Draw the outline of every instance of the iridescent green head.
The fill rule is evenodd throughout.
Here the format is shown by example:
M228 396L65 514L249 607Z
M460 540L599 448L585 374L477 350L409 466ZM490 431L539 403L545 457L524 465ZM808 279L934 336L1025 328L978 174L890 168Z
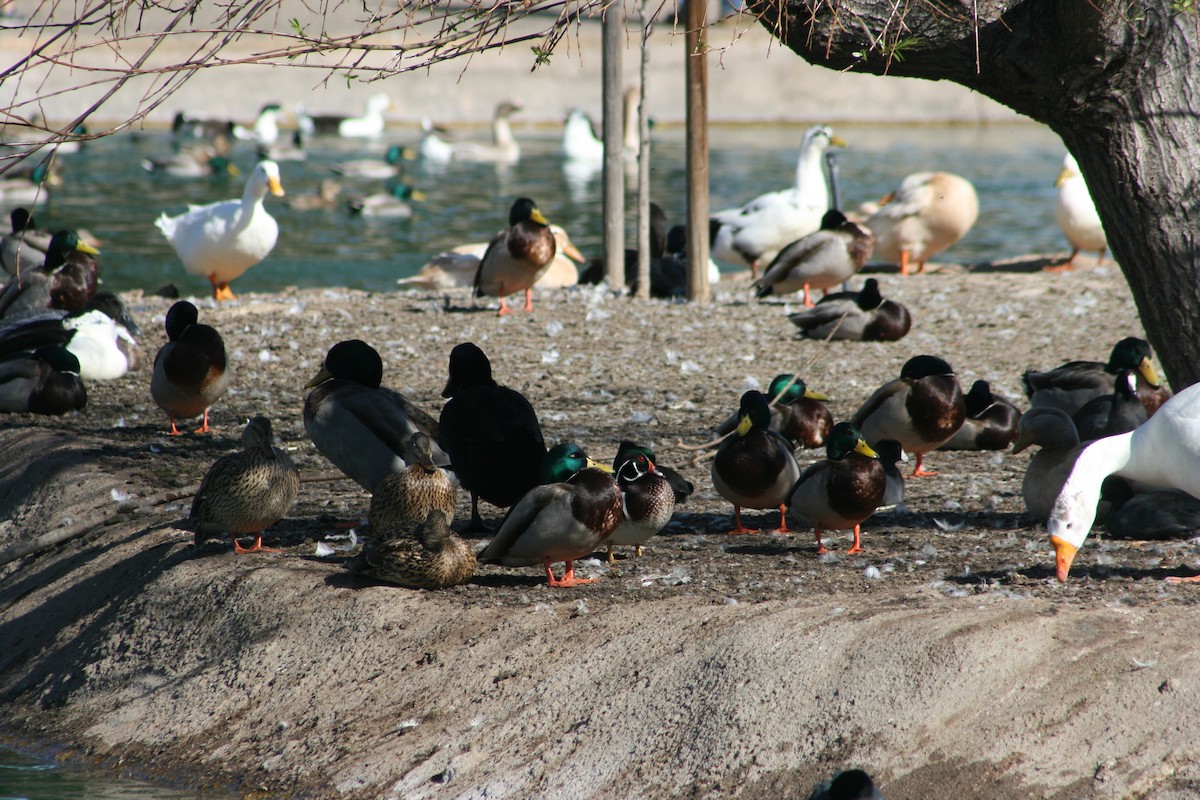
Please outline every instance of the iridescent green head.
M867 443L858 429L852 424L848 422L839 422L832 428L827 438L826 447L828 459L836 461L842 459L853 452L871 458L878 459L878 454Z
M612 472L609 468L594 461L588 456L581 446L573 442L567 442L555 446L548 451L542 462L540 472L540 480L542 484L565 482L579 472L586 468L593 467L601 469L607 472Z

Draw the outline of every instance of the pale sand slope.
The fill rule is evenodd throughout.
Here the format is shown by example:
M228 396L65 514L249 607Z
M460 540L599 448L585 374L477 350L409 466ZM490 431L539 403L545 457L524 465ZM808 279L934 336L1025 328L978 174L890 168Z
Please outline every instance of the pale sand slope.
M58 421L9 415L0 444L0 552L50 530L85 531L60 547L0 566L0 733L156 775L284 797L801 798L835 767L860 765L877 776L889 798L1185 798L1200 784L1195 708L1200 680L1196 587L1169 587L1160 578L1196 561L1193 543L1087 542L1066 587L1054 582L1046 535L1024 516L1018 488L1029 454L934 453L939 477L909 482L908 512L877 516L864 529L865 556L844 559L845 537L833 536L834 559L817 560L810 534L728 537L729 507L674 442L699 440L733 408L748 376L764 384L777 372L802 366L809 384L832 395L835 417L844 418L913 353L938 352L956 366L964 383L981 376L1014 395L1020 369L1081 357L1104 359L1114 339L1140 331L1124 281L1112 266L1058 277L1035 272L944 272L909 278L881 275L885 293L910 305L918 327L893 345L797 342L780 304L748 304L745 283L722 287L710 308L635 302L581 290L542 296L532 316L468 312L464 295L382 294L314 290L246 298L201 315L225 334L233 354L236 392L214 408L215 436L168 438L142 372L106 386L94 383L87 412ZM192 488L214 459L234 448L245 416L267 412L306 476L331 471L305 437L299 418L304 389L329 344L355 335L368 339L384 353L387 383L436 411L450 347L470 338L492 355L497 377L531 397L551 442L573 437L605 460L623 435L645 440L696 483L698 493L640 559L579 565L598 585L551 591L537 569L484 568L470 585L443 592L417 592L373 584L348 573L338 558L313 558L313 542L365 511L367 496L349 481L307 482L291 515L266 536L284 555L237 556L213 546L197 554L180 524ZM162 342L162 299L132 298L151 352ZM774 525L774 513L751 513L751 523Z

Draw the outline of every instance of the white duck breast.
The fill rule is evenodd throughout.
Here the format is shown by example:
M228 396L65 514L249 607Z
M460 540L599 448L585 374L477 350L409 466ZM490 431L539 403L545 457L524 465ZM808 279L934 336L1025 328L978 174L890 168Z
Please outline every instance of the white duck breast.
M80 361L80 375L86 380L114 380L137 368L137 343L126 329L101 311L91 311L78 317L68 317L63 320L64 326L74 329L75 333L66 347Z
M1055 219L1073 248L1072 259L1079 250L1098 251L1102 257L1107 248L1107 241L1103 226L1085 181L1074 158L1068 152L1056 182L1058 189L1055 210Z
M580 109L572 109L568 114L564 127L562 146L564 157L569 160L575 160L591 162L598 162L603 160L604 152L603 142L596 136L591 119Z

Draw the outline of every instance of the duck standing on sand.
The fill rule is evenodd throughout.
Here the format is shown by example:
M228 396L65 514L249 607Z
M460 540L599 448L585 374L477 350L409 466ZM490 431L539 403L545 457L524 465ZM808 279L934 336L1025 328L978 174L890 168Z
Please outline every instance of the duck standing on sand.
M232 376L228 363L223 340L215 328L199 323L197 307L187 301L178 301L168 311L164 325L169 341L161 347L156 355L151 380L151 394L157 405L169 414L172 435L181 435L176 425L176 418L203 417L201 426L195 433L209 432L209 409L228 389Z
M734 527L729 533L736 534L759 532L744 527L740 517L741 507L761 509L779 508L781 521L775 532L788 533L785 515L785 505L790 490L801 474L789 441L780 434L770 429L771 416L766 397L760 392L752 390L743 394L739 402L738 424L733 433L719 447L712 463L711 474L714 486L723 497L734 505Z
M792 242L779 251L764 273L753 285L759 298L774 295L778 296L803 290L805 307L811 308L815 305L810 296L810 290L818 288L825 292L844 283L867 263L874 248L875 235L867 228L847 219L841 211L832 208L822 216L819 229Z
M284 196L277 163L270 161L260 161L248 178L242 198L193 207L181 215L170 217L164 212L155 223L171 245L189 273L209 279L212 286L213 296L217 301L236 299L228 284L267 256L275 246L278 236L278 225L262 204L267 192L277 197Z
M229 534L236 554L255 552L282 552L278 549L262 547L263 531L283 518L294 502L300 487L299 473L288 456L274 447L270 420L263 416L256 416L249 421L241 437L242 451L223 456L214 463L205 476L195 497L188 518L195 528L194 545L199 547L209 535ZM255 543L249 548L243 548L237 539L245 535L255 535Z
M540 471L541 484L525 494L509 513L493 539L479 555L479 560L513 567L543 564L549 586L568 588L595 581L574 577L573 561L591 552L607 541L619 526L623 517L621 491L606 467L590 459L578 444L564 443L552 448L546 455ZM555 562L565 562L565 570L562 579L555 578L551 566Z
M383 362L377 351L365 342L356 339L340 342L329 349L319 371L304 387L312 390L304 401L303 418L305 429L317 450L345 474L371 493L389 475L406 470L405 449L414 433L422 433L435 441L439 433L437 421L402 394L383 386ZM445 466L450 464L448 454L431 444L431 458L436 465Z
M887 487L887 476L878 454L867 443L860 432L850 423L843 422L835 425L828 438L826 459L809 466L800 476L789 492L788 508L813 525L818 555L826 552L821 536L822 530L838 530L853 529L854 540L846 555L863 552L860 539L860 525L882 505Z
M904 450L916 453L917 459L912 477L937 475L922 468L924 455L942 445L958 431L965 417L965 402L955 374L947 362L935 356L921 355L909 359L902 368L900 376L877 389L852 417L851 422L863 435L868 443L890 438L899 441Z
M911 262L918 262L918 272L924 272L927 261L965 236L977 219L979 210L978 197L973 185L965 178L946 172L923 172L906 176L896 190L879 201L879 206L869 217L866 223L876 236L875 256L898 264L902 275L908 275Z
M457 345L449 355L449 379L441 395L448 399L442 410L439 422L439 441L446 452L461 484L471 495L472 517L467 530L486 530L478 511L479 498L500 507L510 507L538 483L546 448L537 415L527 399L517 391L498 385L493 378L490 361L476 344L468 342Z
M1055 182L1057 193L1055 209L1055 218L1071 246L1071 254L1065 263L1046 267L1047 271L1067 271L1073 269L1074 261L1081 249L1098 251L1097 265L1103 264L1107 247L1107 240L1103 225L1075 158L1068 152Z
M474 296L494 296L500 298L499 316L513 312L506 304L506 295L525 290L525 311L532 311L532 287L549 267L557 253L557 244L546 219L531 198L518 198L511 207L508 219L510 226L493 238L481 260L474 281Z

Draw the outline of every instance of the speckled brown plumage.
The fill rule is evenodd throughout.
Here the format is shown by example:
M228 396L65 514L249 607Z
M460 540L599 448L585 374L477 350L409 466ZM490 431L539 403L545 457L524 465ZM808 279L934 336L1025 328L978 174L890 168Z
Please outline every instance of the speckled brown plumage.
M445 514L437 510L430 510L423 521L405 531L396 530L387 538L370 542L354 566L361 572L383 581L410 588L437 589L464 583L474 575L477 561L472 548L450 530Z
M235 552L251 552L261 550L262 530L279 521L289 510L299 491L299 473L287 455L273 447L271 425L267 418L259 416L251 419L242 435L242 451L220 457L208 471L193 502L189 517L194 526L197 547L209 536L225 533L233 540ZM238 535L256 535L255 545L248 549L241 548L237 541Z
M431 511L440 511L449 523L453 520L456 503L454 487L446 472L436 466L433 461L432 442L425 433L417 432L411 436L405 447L404 459L408 466L402 471L389 474L377 484L371 500L369 516L372 537L389 537L411 529L423 522Z

